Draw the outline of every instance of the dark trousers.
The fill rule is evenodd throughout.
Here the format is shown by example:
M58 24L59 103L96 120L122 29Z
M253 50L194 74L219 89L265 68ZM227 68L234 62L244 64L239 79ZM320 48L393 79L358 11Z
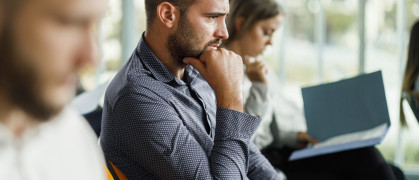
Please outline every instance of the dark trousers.
M287 176L289 180L308 180L306 179L315 180L396 180L395 175L390 167L383 158L380 152L375 147L371 147L352 150L314 157L310 158L293 161L287 161L293 149L289 148L284 148L278 149L269 147L261 151L272 164L272 165L282 170Z

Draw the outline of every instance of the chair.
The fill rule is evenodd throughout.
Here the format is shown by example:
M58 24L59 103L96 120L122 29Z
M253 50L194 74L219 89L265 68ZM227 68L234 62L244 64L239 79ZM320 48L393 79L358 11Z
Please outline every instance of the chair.
M93 129L95 133L97 136L98 138L100 135L102 119L102 116L103 108L99 106L98 106L96 110L93 111L86 114L83 114L83 116L88 122Z
M113 163L109 161L107 161L107 167L109 172L114 180L128 180L128 179Z

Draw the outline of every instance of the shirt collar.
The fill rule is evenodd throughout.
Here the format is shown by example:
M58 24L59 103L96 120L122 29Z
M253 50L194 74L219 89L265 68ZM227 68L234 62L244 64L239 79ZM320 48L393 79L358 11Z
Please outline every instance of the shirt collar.
M181 80L177 79L176 78L161 62L155 55L150 48L145 40L145 39L144 32L139 43L136 49L137 54L138 58L142 61L144 65L151 73L156 79L165 83L171 82L172 81L176 81L178 84L183 85ZM185 70L184 79L187 84L190 84L193 80L199 73L196 69L191 66L188 66Z
M156 79L165 83L175 80L176 77L167 69L155 55L149 47L146 41L145 42L144 32L136 49L136 50L138 57L142 61L144 65L151 73Z

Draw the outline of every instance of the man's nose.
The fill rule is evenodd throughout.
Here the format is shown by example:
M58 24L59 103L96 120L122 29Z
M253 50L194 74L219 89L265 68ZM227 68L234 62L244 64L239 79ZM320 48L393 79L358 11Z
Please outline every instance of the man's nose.
M82 45L80 47L79 53L80 51L79 57L77 60L76 64L78 68L82 68L87 65L95 65L97 62L99 58L98 57L98 47L97 36L98 34L92 30L89 30L85 32L85 33Z
M216 30L216 32L214 34L215 37L222 39L228 39L229 35L225 22L223 20L223 23L220 23L220 24Z

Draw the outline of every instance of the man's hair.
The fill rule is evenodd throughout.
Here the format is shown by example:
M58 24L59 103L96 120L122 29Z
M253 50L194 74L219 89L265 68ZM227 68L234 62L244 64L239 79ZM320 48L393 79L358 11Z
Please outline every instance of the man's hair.
M259 21L268 19L274 17L278 15L285 15L284 11L281 5L275 0L230 0L230 15L226 18L226 23L229 34L229 39L223 41L224 45L226 45L237 38L241 36L243 31L251 27ZM235 21L241 17L245 19L241 28L242 30L238 33L235 25Z
M7 59L11 57L7 57L9 53L10 52L8 52L12 42L8 40L11 37L8 37L10 32L9 26L14 19L14 17L17 12L17 7L21 4L22 4L23 0L0 0L2 10L1 8L2 18L3 18L0 27L0 38L0 63L3 64L3 61L9 60ZM0 72L5 72L1 69L0 67ZM0 73L0 76L4 75ZM1 77L0 79L0 84L1 82ZM8 67L3 67L6 68Z
M21 109L26 113L34 117L36 121L45 121L57 113L58 113L60 108L53 107L46 104L40 96L38 84L39 80L39 75L37 71L28 67L31 65L22 62L23 57L19 56L20 52L16 42L16 35L12 27L14 23L16 15L20 13L22 5L28 1L24 0L0 0L3 10L4 19L1 23L0 36L0 65L0 86L1 96L7 97L8 103Z
M147 20L147 28L150 28L152 23L153 22L157 15L157 9L158 5L164 2L166 2L170 3L180 9L181 16L187 13L188 10L190 6L198 0L145 0L145 5Z

